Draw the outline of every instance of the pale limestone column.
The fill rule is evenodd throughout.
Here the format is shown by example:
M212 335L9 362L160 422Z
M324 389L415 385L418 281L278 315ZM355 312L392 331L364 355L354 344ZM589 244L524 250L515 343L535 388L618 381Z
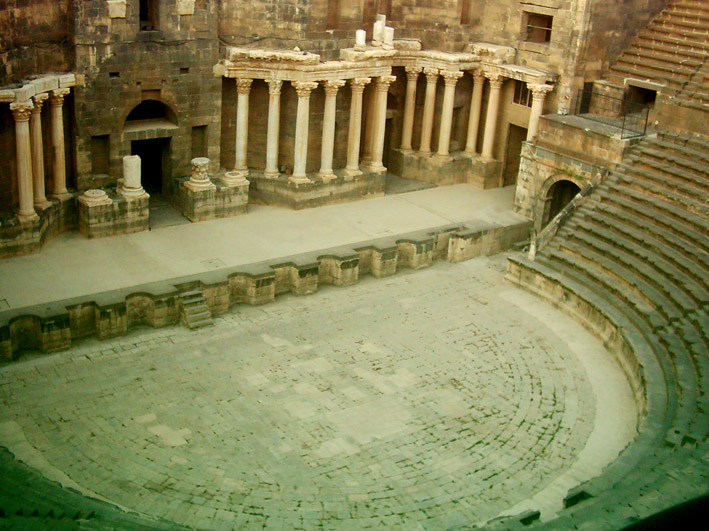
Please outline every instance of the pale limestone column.
M373 158L374 144L375 133L374 133L376 120L377 98L376 90L373 87L369 92L370 96L367 100L366 115L364 137L364 145L362 151L362 158L361 162L363 166L370 165Z
M34 209L33 202L32 162L29 121L34 108L33 102L29 101L24 102L10 104L10 109L13 114L15 122L17 170L19 201L19 208L18 217L21 222L32 221L38 217Z
M423 68L417 67L406 67L406 72L407 80L405 102L403 121L402 133L401 150L407 152L412 151L412 140L414 120L416 94L418 77Z
M267 80L269 87L269 100L268 121L266 155L266 167L263 175L268 178L277 178L279 174L278 165L279 140L280 128L280 105L282 80Z
M496 131L498 116L499 104L501 88L504 80L503 76L499 74L486 72L485 77L490 81L490 92L484 134L482 156L483 160L493 160L493 149Z
M531 84L527 84L528 89L532 92L533 98L531 109L527 135L526 140L531 142L536 136L538 129L539 119L543 111L544 100L547 93L553 89L553 85L539 84Z
M380 173L387 170L383 165L383 158L385 135L388 92L390 85L396 80L396 76L390 76L377 77L375 88L376 108L373 135L373 144L372 161L368 166L368 171Z
M350 83L352 98L351 96L348 142L348 150L347 165L344 173L351 178L362 173L359 168L359 160L361 140L362 107L363 99L363 94L365 86L370 83L371 78L363 77L351 79Z
M308 146L309 109L310 93L318 86L318 82L292 82L298 96L298 101L296 121L294 158L294 170L288 181L298 184L306 183L310 182L306 174L306 170Z
M449 158L449 153L450 142L455 96L455 88L458 81L463 75L463 72L457 71L440 71L445 83L444 96L443 100L439 139L437 156L443 158Z
M45 197L45 175L44 152L42 133L41 112L44 102L48 99L48 94L42 93L33 97L34 107L30 119L31 146L33 178L34 204L35 208L43 209L52 205Z
M485 77L482 71L476 70L473 74L474 83L471 100L465 152L472 155L477 153L477 141L479 129L482 99Z
M336 106L336 98L339 88L345 85L345 80L327 80L324 84L324 89L326 95L324 109L321 157L321 167L318 175L322 178L324 182L329 182L335 178L333 170L333 158L335 134Z
M65 141L63 115L63 105L64 99L70 92L70 88L63 88L52 91L49 99L51 106L51 117L53 157L53 184L52 197L59 200L65 200L73 196L68 191L66 185Z
M431 152L431 139L433 126L436 94L436 87L438 79L439 70L434 68L425 68L424 73L427 81L424 105L420 147L419 152L426 154Z
M141 158L137 155L123 156L123 184L119 192L125 199L130 200L137 198L146 196L147 194L142 186Z
M246 78L236 79L237 89L237 113L236 132L234 173L237 173L244 177L248 176L247 156L248 134L249 96L251 85L253 80Z

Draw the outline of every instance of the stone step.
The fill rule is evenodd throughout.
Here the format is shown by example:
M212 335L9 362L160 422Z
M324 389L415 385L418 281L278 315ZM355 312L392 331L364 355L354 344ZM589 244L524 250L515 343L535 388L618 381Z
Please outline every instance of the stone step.
M705 21L698 18L683 16L676 13L668 16L664 16L654 21L652 25L654 29L659 28L669 30L674 33L678 33L692 37L709 36L709 30Z
M704 53L709 49L709 45L700 40L688 40L674 37L663 32L656 33L649 29L645 29L638 34L635 41L645 42L651 44L655 44L657 43L674 47L680 50L693 52Z
M651 150L635 149L636 155L628 156L627 161L632 163L632 168L644 170L647 177L660 181L673 191L694 199L701 204L708 204L707 190L697 169L702 166L693 162L668 159L660 152Z
M709 168L709 145L706 152L702 148L698 149L691 146L682 145L669 141L662 140L658 134L658 138L646 138L633 149L650 150L654 153L660 153L668 160L676 161L683 164L689 163L696 166L697 171L701 170L704 176ZM708 180L704 179L702 183L706 184Z
M696 64L697 68L704 62L705 52L686 49L680 49L676 46L662 43L656 43L635 39L626 52L631 53L636 53L643 56L654 57L658 56L683 63L685 61L690 65Z
M562 233L569 241L580 240L586 245L591 246L602 254L607 254L624 267L639 274L656 289L662 292L685 314L701 305L709 306L709 295L706 290L706 286L699 285L683 274L673 265L657 254L654 249L639 246L630 239L619 233L596 223L591 219L576 219L573 226L567 228L569 235Z
M681 88L686 80L681 77L676 76L670 72L659 72L655 70L644 69L633 65L620 64L616 63L610 70L609 74L614 74L622 79L629 78L634 78L642 80L648 80L660 83L675 90Z
M637 165L629 165L622 163L616 170L617 186L627 186L652 196L669 201L705 218L709 213L707 204L700 202L699 196L692 190L681 183L649 169L642 168Z
M664 77L669 76L674 79L687 81L702 63L692 65L672 59L668 61L664 61L661 56L653 55L649 57L631 53L624 52L618 59L615 64L611 69L617 71L617 66L621 64L639 70L646 70L650 72L658 72L656 74Z
M703 11L695 9L687 9L676 8L672 9L665 9L662 14L662 19L671 21L682 20L695 23L700 24L705 28L709 28L709 11Z
M612 216L627 224L634 224L638 232L648 237L642 238L638 235L638 239L653 238L663 243L658 248L662 250L667 249L674 249L675 253L684 257L684 261L676 263L685 265L689 264L694 267L685 267L684 271L695 278L700 282L704 282L705 276L709 271L709 254L692 245L690 241L676 231L676 225L671 221L664 219L658 214L654 215L640 205L619 198L614 201L599 201L596 210L606 215ZM613 225L620 231L621 223Z
M662 234L656 230L648 231L641 221L635 216L629 216L623 211L606 205L598 204L596 209L589 215L582 210L578 211L579 219L610 231L609 238L614 241L618 238L634 244L633 249L638 256L643 256L643 252L654 253L654 263L662 266L663 271L677 283L681 285L690 296L700 305L706 305L709 300L709 295L705 280L709 275L709 268L703 268L696 259L691 259L681 253L682 249L676 250L673 246L676 240L670 233Z
M189 329L201 328L207 326L213 325L212 317L201 290L192 290L182 293L180 296L182 307L182 313L183 321Z
M667 131L657 132L657 137L664 142L670 143L686 149L692 150L691 155L699 154L703 160L706 160L709 153L709 140L699 136L690 136Z
M597 188L597 195L600 199L615 202L625 206L630 202L634 203L641 210L647 211L651 218L662 220L663 224L669 227L687 240L688 245L696 245L705 250L709 250L709 244L706 240L707 228L707 221L667 201L637 191L620 183L613 184L611 189L609 183L604 183Z
M672 36L677 39L701 42L703 40L707 38L707 33L705 29L667 22L653 23L648 28L648 30L657 33L664 33Z

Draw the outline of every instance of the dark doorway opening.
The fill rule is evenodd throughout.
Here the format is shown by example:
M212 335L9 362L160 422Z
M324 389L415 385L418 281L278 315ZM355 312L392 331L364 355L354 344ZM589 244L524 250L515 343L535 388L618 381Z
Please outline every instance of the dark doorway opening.
M547 194L545 214L543 218L543 226L548 223L577 195L580 189L575 183L567 180L560 180L551 186Z
M505 164L502 179L502 186L506 186L516 184L520 163L520 156L522 143L526 138L528 129L510 124L508 132L507 145L505 159Z
M631 104L638 104L653 108L657 95L657 91L651 89L630 85L627 87L626 102L630 102L628 112L638 112L638 109L634 108L639 106L634 106Z
M131 142L131 154L140 156L141 160L141 179L143 188L151 195L156 194L160 194L166 190L168 181L171 175L170 160L170 138L158 138L160 139L137 140Z

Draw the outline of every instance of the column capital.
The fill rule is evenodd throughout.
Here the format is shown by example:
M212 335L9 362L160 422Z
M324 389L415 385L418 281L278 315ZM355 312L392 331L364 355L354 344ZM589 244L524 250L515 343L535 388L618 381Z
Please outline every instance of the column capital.
M326 80L323 82L324 86L325 94L331 96L336 95L339 89L345 84L345 80Z
M279 95L281 94L282 80L270 79L269 79L265 81L268 83L269 87L269 94L272 95Z
M237 89L237 93L245 95L249 93L253 79L245 78L236 78Z
M360 93L364 91L365 86L371 82L371 78L367 77L359 77L357 78L353 78L350 80L351 88L352 92L355 93L359 92Z
M396 76L390 75L386 76L382 76L377 78L376 85L377 90L384 92L388 91L391 84L396 81Z
M463 75L463 71L458 71L440 70L440 74L444 79L445 84L447 85L456 86L457 82Z
M37 114L41 113L42 108L44 103L50 96L46 93L36 94L32 99L34 104L33 112L37 113Z
M541 84L537 84L527 83L528 90L532 92L533 98L538 99L536 98L544 99L547 93L554 89L554 85Z
M422 71L422 67L408 66L404 68L406 73L408 81L413 81L417 80L419 75Z
M489 72L484 72L484 76L488 79L490 83L490 87L493 89L500 89L504 81L504 76L497 72Z
M482 83L484 82L485 76L484 71L480 69L476 69L471 71L471 73L474 79L474 84Z
M436 83L438 78L439 72L439 70L435 68L428 68L428 67L423 69L423 71L426 77L428 83Z
M299 97L309 97L310 93L318 87L318 82L311 82L295 81L291 82L297 93Z
M29 100L25 102L10 103L10 109L16 122L22 122L29 121L31 115L34 108L34 104Z
M50 102L52 106L59 106L63 105L64 99L70 92L70 88L59 88L61 89L52 90L50 97Z

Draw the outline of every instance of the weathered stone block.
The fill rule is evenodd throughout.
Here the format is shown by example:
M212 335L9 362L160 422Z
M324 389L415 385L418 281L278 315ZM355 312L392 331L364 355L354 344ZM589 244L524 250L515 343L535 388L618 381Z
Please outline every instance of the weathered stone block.
M108 6L109 18L126 18L126 0L108 0Z
M434 238L431 237L416 241L412 240L403 240L397 242L398 254L398 266L407 267L414 269L418 269L430 266L432 263L434 255Z
M319 282L325 284L331 284L337 286L346 286L354 284L358 281L359 275L359 254L345 256L324 256L319 258Z
M125 303L103 308L99 308L97 312L96 332L99 339L105 339L118 336L123 335L127 332L128 327L126 307Z

